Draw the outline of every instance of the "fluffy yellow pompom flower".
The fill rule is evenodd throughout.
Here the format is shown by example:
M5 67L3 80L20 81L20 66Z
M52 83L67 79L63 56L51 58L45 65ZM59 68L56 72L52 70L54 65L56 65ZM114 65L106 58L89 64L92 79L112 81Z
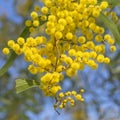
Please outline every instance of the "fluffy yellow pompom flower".
M78 100L81 101L83 99L81 95L78 94L74 97Z
M43 7L42 6L41 11L43 14L47 14L48 12L48 8L47 7Z
M103 36L98 34L98 35L95 36L96 43L97 42L102 42L103 40Z
M106 9L108 6L108 2L106 1L102 1L104 2L101 2L100 8L102 9Z
M100 13L99 11L93 11L93 14L92 12L93 17L97 17L101 14Z
M66 37L69 41L70 40L73 38L73 34L70 32L69 31L66 35Z
M86 39L84 36L80 36L78 39L78 42L82 43L81 44L85 43Z
M75 49L70 49L68 53L70 56L75 56L76 54L76 53Z
M29 27L32 25L32 21L30 20L26 20L25 23L26 26Z
M59 23L65 26L67 23L65 19L62 18L58 20L58 24Z
M25 42L24 38L23 37L19 37L17 40L17 42L19 45L23 45Z
M64 97L64 93L61 92L59 95L59 97L62 97L60 98Z
M97 56L97 60L100 64L101 63L104 61L104 56L100 54L100 55Z
M15 43L14 40L9 40L7 44L11 49Z
M9 52L9 48L4 48L2 52L6 55L9 54L10 50Z
M111 39L111 36L109 34L105 34L104 39L106 40Z
M38 17L38 13L34 11L29 15L34 19L36 19Z
M62 36L62 32L58 31L56 32L55 33L55 38L59 40L60 39L61 39L63 35Z
M33 22L33 26L38 27L40 23L39 22L38 20L34 20Z
M116 46L112 45L111 47L110 45L110 50L111 52L115 52L116 50Z
M71 64L71 68L75 70L78 70L79 68L79 63L75 62Z
M34 9L36 12L40 12L41 9L40 6L36 5Z
M106 64L110 63L110 58L106 57L105 59L104 57L104 63L106 63Z

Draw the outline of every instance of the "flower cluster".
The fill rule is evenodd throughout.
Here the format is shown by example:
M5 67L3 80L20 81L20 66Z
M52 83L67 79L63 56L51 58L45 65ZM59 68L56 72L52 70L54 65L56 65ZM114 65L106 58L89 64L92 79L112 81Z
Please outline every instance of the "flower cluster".
M29 30L32 34L36 28L40 27L41 23L46 20L45 27L45 36L37 36L33 37L31 36L25 39L26 38L19 37L16 43L13 39L8 41L8 48L4 48L3 51L4 54L8 54L11 48L15 53L19 55L24 54L25 61L29 62L28 70L33 74L41 73L45 73L40 80L40 88L44 91L45 95L55 97L57 102L55 103L54 108L58 107L63 108L65 107L67 102L70 102L71 105L74 105L75 98L77 100L84 101L81 93L76 93L75 91L69 92L60 92L62 89L60 83L64 78L64 73L69 77L76 75L79 70L83 70L84 66L88 66L93 69L97 69L99 63L104 63L108 64L110 62L110 58L105 56L106 48L106 44L108 44L110 51L115 52L116 48L114 44L115 42L113 38L109 34L105 33L105 29L101 26L97 24L97 19L104 10L108 7L108 3L105 1L98 3L97 0L57 0L44 0L44 5L41 9L38 5L35 9L30 15L32 19L25 22L26 26L29 27Z
M84 89L82 89L81 88L80 93L75 92L77 91L71 91L70 93L70 91L63 93L64 92L59 93L58 98L56 98L56 103L54 105L55 110L59 105L60 110L61 109L65 108L67 103L70 103L71 106L74 106L75 102L75 100L77 100L83 102L84 102L84 98L82 96L83 91L84 93Z

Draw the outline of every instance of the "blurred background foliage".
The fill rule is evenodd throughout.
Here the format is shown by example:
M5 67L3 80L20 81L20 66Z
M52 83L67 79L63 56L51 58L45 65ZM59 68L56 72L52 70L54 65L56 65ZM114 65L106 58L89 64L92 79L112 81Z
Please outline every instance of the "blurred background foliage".
M83 71L80 71L78 75L73 78L66 78L62 86L63 86L64 90L70 90L74 89L85 88L85 92L84 96L85 100L85 103L77 103L75 107L71 108L66 108L64 112L59 110L58 110L61 114L60 116L56 113L52 107L51 107L55 101L51 98L44 97L43 93L37 88L33 88L20 94L16 94L15 85L15 79L18 78L34 79L38 79L40 75L36 76L32 76L27 70L27 65L22 59L23 56L17 58L12 67L8 71L7 73L0 78L0 120L57 120L64 120L62 119L69 120L120 120L120 52L119 47L116 53L110 55L112 59L111 63L108 65L100 65L99 69L94 71L87 68ZM5 5L0 4L0 51L2 51L2 49L6 44L9 39L16 39L24 28L24 21L29 17L29 13L33 10L35 5L38 4L38 0L1 0L6 4L10 2L12 3L11 7L12 7L14 14L10 13L9 8L7 9ZM7 57L0 52L0 67L5 63ZM42 3L42 0L39 1ZM8 15L11 14L11 17ZM16 19L19 18L19 20Z

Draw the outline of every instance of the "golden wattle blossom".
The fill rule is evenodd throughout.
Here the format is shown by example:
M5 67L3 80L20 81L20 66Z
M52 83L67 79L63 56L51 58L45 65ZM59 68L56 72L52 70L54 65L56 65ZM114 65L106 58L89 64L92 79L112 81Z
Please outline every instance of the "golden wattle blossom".
M99 2L98 4L97 0L43 0L44 6L42 7L36 6L34 11L32 11L30 15L32 19L25 22L25 25L28 27L31 34L38 30L38 34L40 32L38 28L41 26L42 22L46 21L45 26L45 36L36 35L35 37L30 36L27 38L19 37L16 42L13 40L8 40L8 48L4 48L3 51L4 54L8 54L11 49L18 55L24 54L24 60L30 63L28 69L32 74L43 73L45 74L40 78L40 89L42 89L46 96L52 96L56 99L56 103L54 104L54 108L65 108L68 101L72 107L77 99L79 101L85 101L81 94L85 91L83 89L78 92L74 91L62 92L62 88L60 85L61 82L63 82L65 73L69 77L76 75L78 71L84 70L84 66L88 66L92 69L97 69L99 63L104 63L108 64L110 62L110 58L105 56L106 48L109 45L111 51L113 52L117 49L114 45L115 42L111 35L105 33L105 29L97 23L97 19L103 11L103 14L108 7L109 7L107 1Z

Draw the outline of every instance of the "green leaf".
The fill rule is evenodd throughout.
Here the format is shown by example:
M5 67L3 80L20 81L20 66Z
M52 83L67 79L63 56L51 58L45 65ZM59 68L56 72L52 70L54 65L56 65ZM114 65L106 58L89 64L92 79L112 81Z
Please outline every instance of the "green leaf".
M103 1L107 1L109 5L114 6L120 6L120 0L98 0L98 4L99 3Z
M15 53L16 52L12 52L9 58L8 58L6 62L0 70L0 76L4 75L4 74L13 63L17 56Z
M40 84L41 83L34 80L29 80L21 79L17 79L16 82L16 92L17 94L29 89L34 87L38 87Z
M99 18L109 29L112 33L116 41L116 42L120 47L120 34L119 30L117 26L113 21L103 14L101 12L101 14Z
M116 6L120 6L120 0L105 0L110 4L108 5Z

